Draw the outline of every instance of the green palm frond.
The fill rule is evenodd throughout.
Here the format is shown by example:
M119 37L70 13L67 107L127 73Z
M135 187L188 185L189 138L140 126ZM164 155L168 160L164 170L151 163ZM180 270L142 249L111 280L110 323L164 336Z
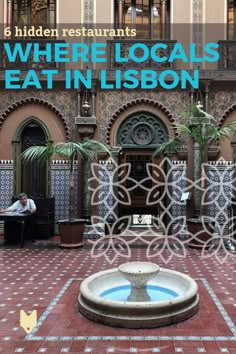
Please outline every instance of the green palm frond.
M46 161L51 159L55 153L55 149L53 145L49 144L45 145L47 146L32 146L25 150L25 151L21 153L20 158L21 159L26 163L34 161L36 159L41 162Z
M55 145L55 153L64 159L66 159L72 162L79 156L83 159L90 159L91 155L90 151L87 151L85 147L84 147L82 143L68 142L66 143L60 143Z
M221 134L220 138L228 138L230 137L230 133L235 133L236 131L236 120L232 121L224 125L223 127L219 128L219 134Z
M64 143L60 143L53 145L49 143L45 146L33 146L24 151L20 156L20 159L27 163L37 159L39 161L45 161L49 160L53 158L53 156L57 155L64 159L68 160L71 165L76 160L78 156L86 160L92 161L96 156L97 152L102 151L108 153L110 156L110 150L108 147L101 143L91 139L92 140L86 140L81 143L71 142Z
M154 153L154 156L158 157L164 153L176 153L186 146L185 142L183 141L177 140L179 139L173 139L173 138L163 143L158 147Z
M191 130L188 126L188 125L183 124L179 123L175 123L174 126L178 135L187 135L185 136L190 137L191 135Z
M181 139L174 139L172 138L160 145L155 152L153 156L158 156L166 152L176 152L184 146L185 146L188 139L191 138L198 143L201 151L205 151L205 147L212 144L212 143L226 138L230 138L230 134L236 133L236 120L235 120L228 123L222 127L217 127L214 123L210 122L206 124L190 124L189 122L185 124L179 123L174 124L176 132Z
M88 139L83 141L82 145L85 150L90 152L91 153L91 157L93 160L96 155L96 153L100 151L105 152L110 155L111 153L111 152L110 148L103 144L97 141L92 139Z
M54 144L49 142L44 146L32 146L25 150L20 156L20 158L23 162L28 163L36 160L40 162L50 161L54 157L60 156L63 159L68 161L69 169L69 221L75 218L74 201L74 163L79 157L88 161L95 159L98 152L105 152L111 155L110 149L105 145L92 139L88 139L80 143L74 142L73 141Z

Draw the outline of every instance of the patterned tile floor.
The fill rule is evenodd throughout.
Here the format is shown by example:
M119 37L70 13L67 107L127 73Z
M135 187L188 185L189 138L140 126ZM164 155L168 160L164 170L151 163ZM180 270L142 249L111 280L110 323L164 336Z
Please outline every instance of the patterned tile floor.
M183 353L187 354L198 353L206 353L210 354L225 353L236 354L236 329L235 325L236 317L236 255L231 254L222 264L215 258L202 258L198 250L187 249L187 256L183 258L178 257L178 249L169 261L170 250L164 249L162 258L158 256L148 259L146 253L146 245L142 244L131 247L131 254L129 259L118 256L111 266L104 256L93 258L91 254L91 246L87 240L83 249L71 250L62 250L57 247L57 237L47 242L40 242L30 245L26 245L24 249L3 246L0 238L0 353L50 353L87 353L100 354L115 353L119 354L132 353L146 354L157 353ZM181 323L162 328L133 330L110 327L88 321L77 310L77 299L80 282L86 277L98 271L115 267L128 260L149 260L157 263L164 267L180 271L193 277L198 282L200 298L200 310L195 316ZM30 312L35 309L38 311L38 327L28 336L20 326L19 319L20 308ZM217 255L223 261L224 253Z

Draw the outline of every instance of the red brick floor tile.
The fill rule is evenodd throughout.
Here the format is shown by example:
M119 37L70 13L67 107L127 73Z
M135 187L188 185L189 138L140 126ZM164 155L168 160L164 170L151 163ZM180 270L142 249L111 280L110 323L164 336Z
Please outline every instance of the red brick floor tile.
M48 348L46 352L44 353L49 354L61 354L61 349L57 348Z
M36 342L31 341L33 342L26 342L24 347L24 349L25 347L24 352L37 352L40 347L42 346L42 342L40 341L34 341Z
M49 340L45 341L41 344L42 347L53 348L71 347L72 343L72 341L62 341L64 342L58 341L47 341Z
M236 275L235 271L236 259L230 256L225 263L219 264L214 258L202 259L196 250L188 250L186 259L175 257L166 264L158 259L161 266L189 274L197 280L200 296L200 310L195 316L183 322L163 328L133 330L121 328L114 328L91 322L77 312L77 299L81 280L74 280L56 304L52 307L48 316L34 335L39 336L54 336L58 337L79 336L125 336L130 339L124 340L115 339L109 340L52 340L24 340L26 335L23 329L19 328L19 311L21 307L26 311L37 309L39 318L58 294L70 278L83 278L97 271L113 267L103 257L97 258L91 258L91 247L78 250L64 250L48 248L22 249L15 248L9 249L0 247L0 354L5 352L9 354L14 353L17 348L24 348L24 352L34 354L38 353L39 348L47 348L47 353L52 354L60 352L62 348L70 348L70 353L85 353L84 350L90 348L97 354L106 353L108 348L114 348L116 354L124 354L135 348L137 353L150 354L153 348L160 348L162 353L175 354L175 348L182 348L185 354L198 353L197 349L201 348L205 349L207 354L219 354L221 348L228 348L231 354L236 352L236 341L198 340L169 341L165 340L148 341L131 339L135 336L217 336L233 336L223 317L200 278L205 278L234 323L236 319L235 292ZM147 260L145 247L133 247L131 260ZM127 261L119 257L116 266ZM5 337L10 337L10 341L5 341Z
M204 345L205 342L201 341L184 341L182 342L180 341L182 347L187 348L196 348L205 347L205 343ZM177 347L176 341L175 344Z
M87 341L76 341L72 342L72 343L70 347L70 351L84 351L84 349L85 349L87 345Z
M231 342L223 341L217 341L217 343L218 347L222 348L222 347L224 348L230 346L232 348L236 348L236 341L229 341Z
M98 340L94 341L92 340L88 340L87 342L87 346L91 348L101 348L114 347L116 345L116 341L114 340L110 340L106 341Z
M213 351L214 352L215 350L216 354L219 350L219 348L217 344L218 343L213 342L209 342L205 341L204 344L204 346L207 352L209 351Z
M164 341L166 342L161 342L160 344L160 348L161 352L169 353L167 352L169 351L175 351L174 346L174 342L172 341Z

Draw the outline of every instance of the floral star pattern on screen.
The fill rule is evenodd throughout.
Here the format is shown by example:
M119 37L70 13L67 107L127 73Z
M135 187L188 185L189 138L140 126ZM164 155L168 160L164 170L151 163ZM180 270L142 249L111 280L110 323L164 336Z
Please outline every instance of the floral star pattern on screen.
M202 164L202 177L200 181L193 181L187 178L187 166L185 162L174 162L165 157L159 165L146 163L146 179L136 180L130 176L131 168L131 163L117 165L114 160L107 164L92 163L92 176L90 180L91 200L92 206L96 206L97 214L92 216L91 221L92 226L88 233L89 241L92 245L91 257L105 257L110 264L114 263L119 255L127 260L131 257L132 245L139 244L146 248L146 256L148 260L157 257L167 264L174 257L186 257L188 250L188 244L194 239L203 245L200 250L202 257L215 257L221 263L225 261L229 255L236 256L225 246L227 241L234 238L236 216L231 215L230 207L234 202L236 180L234 171L236 165L228 164L221 159L214 164ZM136 188L140 188L146 192L146 206L157 206L157 215L151 216L151 223L137 229L133 227L133 216L119 216L119 205L132 206L132 193ZM194 235L189 232L187 226L187 202L181 201L183 194L195 190L200 190L202 194L201 200L204 208L204 214L201 219L203 229ZM210 239L206 242L201 240L202 232L207 232ZM144 221L141 214L140 225ZM97 239L89 238L95 234ZM209 229L209 219L211 227Z

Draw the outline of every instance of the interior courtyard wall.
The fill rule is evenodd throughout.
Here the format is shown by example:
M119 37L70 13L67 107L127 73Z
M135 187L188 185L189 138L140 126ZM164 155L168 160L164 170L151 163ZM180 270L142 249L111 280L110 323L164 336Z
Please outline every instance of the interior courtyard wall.
M122 112L115 120L113 125L112 126L110 137L110 141L111 145L118 145L117 140L117 136L119 128L124 120L125 120L130 116L134 114L138 114L141 112L145 112L150 113L155 116L159 118L165 126L167 130L169 136L174 137L174 133L172 124L171 122L165 113L166 112L162 112L160 108L157 108L150 104L142 103L138 103L133 106Z
M69 129L69 135L73 135L74 129L74 119L77 114L77 94L75 90L65 90L55 89L50 91L45 90L31 91L23 91L25 90L17 91L0 91L0 116L11 106L22 100L33 98L38 99L53 105L62 115Z
M221 122L225 113L232 105L236 103L236 90L233 84L229 85L229 84L219 86L215 85L210 87L209 98L209 113L215 118L218 123ZM221 151L218 157L222 156L225 160L230 161L233 159L232 148L230 139L225 139L220 142ZM231 120L236 118L235 112L232 112L223 122L223 126Z
M226 139L219 144L221 149L220 151L220 155L227 161L234 161L236 160L236 156L233 156L233 153L232 142L235 143L235 137L233 133L230 134L230 139ZM234 109L234 111L226 117L226 118L223 122L223 126L231 121L236 120L236 109Z
M26 104L17 108L12 112L8 115L3 124L0 133L0 159L7 160L13 158L14 154L14 147L12 143L14 139L17 129L25 120L29 118L34 117L46 125L49 132L51 140L55 143L58 143L66 140L66 136L63 124L59 117L47 107L37 104L33 103L31 104Z
M0 11L0 24L3 24L4 22L4 11ZM4 9L4 3L7 1L3 0L0 0L0 9ZM3 33L1 30L0 37L1 38L3 38L2 32Z
M59 23L66 24L80 24L81 22L82 11L82 7L84 0L72 0L68 1L62 0L58 0L57 3L58 8L57 9L57 14L58 14L57 18Z
M100 91L98 101L98 137L101 142L106 143L107 126L110 119L116 111L124 105L132 101L145 98L153 100L165 106L175 119L177 118L181 110L185 104L188 105L189 101L189 96L188 92L184 91L171 90L167 92L162 91L160 92L156 91L140 90L128 90L126 91ZM156 113L158 116L159 111L157 108Z

